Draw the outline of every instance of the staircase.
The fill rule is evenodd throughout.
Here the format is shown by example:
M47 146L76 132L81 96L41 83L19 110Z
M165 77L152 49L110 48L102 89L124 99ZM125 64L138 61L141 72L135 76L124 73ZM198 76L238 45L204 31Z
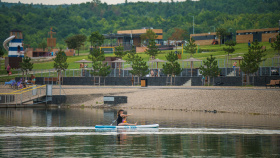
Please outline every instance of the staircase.
M189 79L186 83L181 86L183 86L190 87L191 85L191 79Z

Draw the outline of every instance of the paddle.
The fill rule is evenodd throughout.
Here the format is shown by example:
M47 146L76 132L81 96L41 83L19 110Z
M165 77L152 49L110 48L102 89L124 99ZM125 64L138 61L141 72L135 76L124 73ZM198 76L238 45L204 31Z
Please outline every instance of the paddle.
M109 125L112 126L112 124L118 119L116 119Z

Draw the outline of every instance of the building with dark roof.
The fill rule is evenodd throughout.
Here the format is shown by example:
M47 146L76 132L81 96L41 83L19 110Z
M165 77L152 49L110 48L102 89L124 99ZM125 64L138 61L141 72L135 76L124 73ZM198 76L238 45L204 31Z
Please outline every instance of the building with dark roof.
M271 39L276 38L276 37L279 33L279 28L264 28L266 29L261 29L243 30L237 30L236 33L236 42L239 43L246 43L250 40L251 42L257 40L259 42L270 42Z

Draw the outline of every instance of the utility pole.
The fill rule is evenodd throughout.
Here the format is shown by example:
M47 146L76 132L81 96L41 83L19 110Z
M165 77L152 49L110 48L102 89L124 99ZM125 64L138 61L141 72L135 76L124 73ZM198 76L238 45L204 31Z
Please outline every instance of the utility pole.
M194 33L194 16L192 16L193 18L193 35Z
M215 26L209 26L214 28L214 33L215 31Z

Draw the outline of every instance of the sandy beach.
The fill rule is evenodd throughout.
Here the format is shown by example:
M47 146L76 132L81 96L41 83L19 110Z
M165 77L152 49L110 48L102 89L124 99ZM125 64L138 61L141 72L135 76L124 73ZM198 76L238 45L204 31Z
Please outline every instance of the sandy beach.
M64 105L68 107L85 107L108 108L140 109L176 110L185 111L212 111L216 110L219 113L237 113L259 115L259 114L274 115L280 115L280 100L279 96L280 92L280 88L271 88L265 89L265 87L179 87L181 86L173 87L149 87L145 88L126 86L107 87L87 86L62 86L63 89L60 93L59 86L53 86L53 95L67 95L67 100ZM127 96L129 103L117 105L105 105L103 102L103 96ZM13 91L12 88L1 86L1 93L9 93Z
M146 88L134 87L103 87L81 86L63 86L63 93L70 96L65 105L72 106L104 107L112 107L108 105L103 105L103 96L107 95L120 96L128 96L128 103L115 106L112 106L115 108L138 109L180 110L185 111L213 111L215 110L220 113L228 112L231 113L240 113L257 115L259 114L280 115L280 100L279 96L280 92L279 88L264 89L266 87L150 87ZM58 94L60 89L54 89L54 94Z

